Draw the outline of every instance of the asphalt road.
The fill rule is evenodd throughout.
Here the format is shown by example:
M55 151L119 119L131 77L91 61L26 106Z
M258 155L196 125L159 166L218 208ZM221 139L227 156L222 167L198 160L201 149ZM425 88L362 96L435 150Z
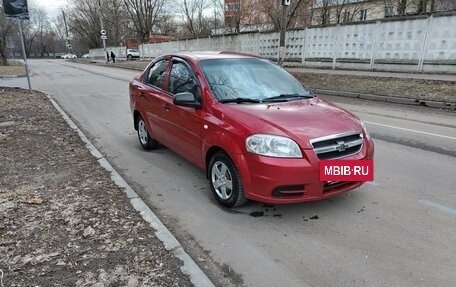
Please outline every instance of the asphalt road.
M212 197L203 172L165 148L149 152L144 151L140 148L132 123L128 101L128 81L139 72L59 61L33 60L29 62L33 75L31 79L33 88L51 94L87 134L110 161L151 207L218 286L241 283L250 286L456 286L456 113L427 108L403 106L338 98L330 99L354 112L366 121L376 144L375 167L375 180L348 194L318 202L281 206L268 206L254 202L234 210L221 209ZM26 87L26 79L0 79L0 85Z

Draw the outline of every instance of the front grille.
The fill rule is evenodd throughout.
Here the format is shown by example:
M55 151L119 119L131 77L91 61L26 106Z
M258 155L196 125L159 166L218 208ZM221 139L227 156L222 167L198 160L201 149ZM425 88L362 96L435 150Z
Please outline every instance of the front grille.
M358 182L346 182L339 181L335 182L326 182L323 187L323 192L324 194L338 191L341 189L348 187L352 185L358 184Z
M319 159L333 159L345 157L358 153L361 149L363 142L363 134L359 132L353 132L341 134L328 136L314 139L310 141L313 147L315 152Z

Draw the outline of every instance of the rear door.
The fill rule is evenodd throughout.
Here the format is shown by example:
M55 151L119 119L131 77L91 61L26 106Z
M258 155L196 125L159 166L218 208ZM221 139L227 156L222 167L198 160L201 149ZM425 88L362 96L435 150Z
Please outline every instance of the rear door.
M146 118L146 119L151 137L166 145L169 140L168 134L164 130L163 118L164 110L163 111L164 102L163 97L169 97L166 91L163 89L168 77L167 74L169 63L170 62L168 58L164 58L154 63L145 74L144 81L141 92L141 98L144 109L142 113Z

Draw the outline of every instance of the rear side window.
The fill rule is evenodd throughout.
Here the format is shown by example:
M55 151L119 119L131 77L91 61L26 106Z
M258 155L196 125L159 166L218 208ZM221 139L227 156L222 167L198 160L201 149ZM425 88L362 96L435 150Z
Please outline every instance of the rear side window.
M149 69L148 74L146 81L147 84L158 87L158 88L162 88L163 83L165 76L169 60L166 59L159 61L156 63Z
M171 69L169 81L169 91L173 94L184 92L189 92L197 96L197 91L198 87L197 82L188 66L181 62L174 62Z

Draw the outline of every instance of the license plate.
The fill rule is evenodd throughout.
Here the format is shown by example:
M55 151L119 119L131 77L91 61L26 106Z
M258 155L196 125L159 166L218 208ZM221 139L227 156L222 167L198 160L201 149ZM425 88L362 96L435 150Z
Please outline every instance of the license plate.
M320 181L363 181L374 181L374 169L373 160L322 160L320 163Z

